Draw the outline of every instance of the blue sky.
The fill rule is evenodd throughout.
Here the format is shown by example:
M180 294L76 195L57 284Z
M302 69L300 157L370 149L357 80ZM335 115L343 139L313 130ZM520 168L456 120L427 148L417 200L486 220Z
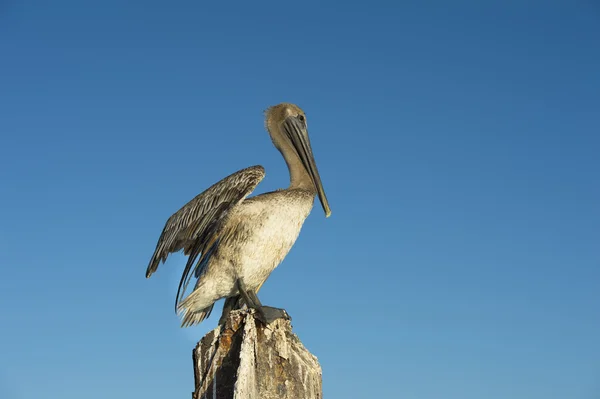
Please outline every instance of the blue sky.
M303 2L97 1L5 1L0 2L0 329L0 397L9 399L50 398L187 398L193 388L191 351L196 341L216 325L222 304L200 327L181 329L172 304L185 257L175 256L147 281L143 274L166 219L188 200L229 173L261 163L268 172L256 193L287 186L288 172L263 127L263 109L283 101L298 103L307 114L313 148L332 210L327 220L317 203L293 250L260 291L262 303L286 308L293 317L294 330L322 363L325 398L504 399L591 399L600 396L600 157L600 6L593 1L519 1Z

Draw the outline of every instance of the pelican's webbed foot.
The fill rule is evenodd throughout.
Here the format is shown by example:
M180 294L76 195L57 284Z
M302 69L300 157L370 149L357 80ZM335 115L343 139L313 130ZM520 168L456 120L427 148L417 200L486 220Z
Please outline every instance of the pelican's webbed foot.
M261 306L257 311L257 317L263 324L267 325L278 319L282 319L291 321L291 317L289 315L284 309L276 308L268 306Z

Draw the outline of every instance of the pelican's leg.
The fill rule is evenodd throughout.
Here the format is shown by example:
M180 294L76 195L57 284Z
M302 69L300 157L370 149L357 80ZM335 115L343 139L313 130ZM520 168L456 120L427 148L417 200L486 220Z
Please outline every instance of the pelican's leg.
M258 305L259 305L263 316L266 322L265 324L269 324L275 320L280 318L288 320L291 320L291 317L289 315L284 309L267 306L262 305L257 295L254 291L250 290L248 294L253 301Z
M236 296L226 298L223 308L222 314L220 320L219 319L219 324L225 324L225 323L229 316L229 313L233 310L242 306L239 302L240 300L240 295L236 295Z
M258 309L261 305L260 304L256 304L250 296L246 287L242 280L238 278L237 281L238 290L245 303L246 303L249 308L252 308L258 310Z
M291 319L285 310L262 305L255 292L247 290L241 279L238 279L237 282L239 291L247 306L256 310L257 316L261 322L266 325L277 319L282 318L289 320Z

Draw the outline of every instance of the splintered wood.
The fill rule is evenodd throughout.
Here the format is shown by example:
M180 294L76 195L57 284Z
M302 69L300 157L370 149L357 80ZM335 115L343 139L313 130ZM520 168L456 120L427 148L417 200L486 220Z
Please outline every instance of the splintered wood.
M231 311L228 321L224 326L219 326L202 338L193 352L195 387L195 391L191 396L195 399L322 399L322 372L317 358L306 349L296 335L292 333L291 322L284 320L277 320L266 327L259 322L246 310Z

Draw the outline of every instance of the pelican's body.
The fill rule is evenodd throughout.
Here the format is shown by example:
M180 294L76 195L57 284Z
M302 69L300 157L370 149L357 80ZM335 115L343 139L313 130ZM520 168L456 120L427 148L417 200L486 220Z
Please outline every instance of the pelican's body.
M207 263L205 272L198 280L194 290L182 303L182 307L194 308L196 314L198 310L204 311L220 298L239 295L235 282L239 277L243 280L248 290L258 291L270 274L283 260L294 244L305 220L312 209L315 193L307 190L296 189L278 191L264 194L247 199L233 208L224 228L232 230L232 234L223 239Z
M257 309L265 320L265 310L279 310L275 308L263 307L256 294L270 274L283 260L294 244L305 220L312 210L315 196L318 194L327 216L330 212L312 154L306 130L305 114L296 105L284 103L268 109L266 119L266 126L276 147L281 151L290 171L290 184L289 188L246 198L266 174L262 166L254 166L239 171L227 177L200 194L177 212L167 221L147 270L147 278L156 270L160 261L164 262L169 254L183 249L189 258L181 280L177 300L181 299L189 280L194 275L198 278L193 291L177 305L177 310L183 313L183 327L200 323L211 311L215 302L222 298L227 298L224 314L233 307L241 295L249 307Z

